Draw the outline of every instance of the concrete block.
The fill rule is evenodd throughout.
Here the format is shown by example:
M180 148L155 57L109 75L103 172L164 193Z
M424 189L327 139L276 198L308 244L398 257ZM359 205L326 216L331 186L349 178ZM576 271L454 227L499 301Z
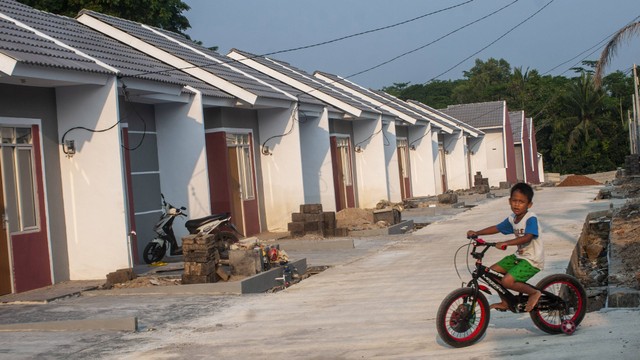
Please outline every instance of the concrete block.
M214 235L211 234L207 235L195 234L192 234L182 237L182 246L187 248L191 246L196 245L202 246L211 243L213 243L214 239Z
M437 196L439 204L440 203L447 204L453 204L458 202L458 198L457 194L453 193L444 193L446 194L441 194Z
M288 223L288 231L293 232L291 233L295 232L300 233L300 232L304 233L305 227L305 223L303 222L292 222Z
M300 212L303 213L307 214L322 213L322 204L303 204L301 205L300 206Z
M349 232L347 228L336 228L334 231L334 236L339 237L345 237L349 235Z
M304 214L305 219L303 220L306 222L320 222L324 220L323 214L321 213L312 213L310 214Z
M292 214L291 218L292 222L304 222L305 220L305 214L301 213L292 213Z
M251 276L261 271L262 266L260 258L259 250L250 250L239 249L235 250L229 250L229 263L232 275Z

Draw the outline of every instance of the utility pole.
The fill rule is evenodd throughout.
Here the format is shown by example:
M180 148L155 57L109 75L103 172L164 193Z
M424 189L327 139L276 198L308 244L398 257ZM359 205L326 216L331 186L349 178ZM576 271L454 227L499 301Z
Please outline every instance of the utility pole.
M633 119L634 125L632 128L635 130L633 135L634 137L635 148L632 154L638 154L639 152L638 146L640 139L640 135L638 131L640 126L640 100L638 88L639 87L639 83L637 67L635 63L633 67L634 85L634 94L635 92L634 99L634 114Z

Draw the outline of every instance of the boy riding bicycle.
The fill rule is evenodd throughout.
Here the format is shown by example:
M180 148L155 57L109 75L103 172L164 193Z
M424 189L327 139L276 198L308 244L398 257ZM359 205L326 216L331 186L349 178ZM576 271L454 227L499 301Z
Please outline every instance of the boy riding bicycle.
M517 251L513 254L505 257L490 268L505 275L502 280L502 285L511 290L529 295L525 311L529 312L535 307L542 293L525 283L544 267L544 255L542 242L539 238L539 228L536 214L527 210L531 209L534 192L530 185L523 183L518 183L511 188L509 202L511 209L513 213L501 223L478 231L468 230L467 236L489 235L498 233L516 235L514 239L497 243L496 247L504 249L508 246L517 246ZM508 305L503 299L500 303L492 304L491 308L503 311L508 309Z

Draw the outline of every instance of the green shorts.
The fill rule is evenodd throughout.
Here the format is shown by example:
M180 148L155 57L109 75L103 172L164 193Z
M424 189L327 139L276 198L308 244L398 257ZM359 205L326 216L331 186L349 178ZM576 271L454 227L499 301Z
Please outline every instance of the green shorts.
M533 266L526 260L517 258L514 254L505 257L496 264L501 267L509 274L518 282L525 282L528 280L541 270Z

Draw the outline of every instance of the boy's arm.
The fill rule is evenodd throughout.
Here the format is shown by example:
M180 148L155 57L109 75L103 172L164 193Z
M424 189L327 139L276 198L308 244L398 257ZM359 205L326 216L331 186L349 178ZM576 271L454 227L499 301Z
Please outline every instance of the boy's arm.
M496 234L500 232L497 227L497 226L494 225L477 231L471 230L470 229L467 233L467 237L475 236L488 235Z
M503 249L507 247L508 246L516 246L518 245L527 243L534 239L534 235L532 234L526 233L524 236L515 238L515 239L510 240L496 243L496 247L499 248Z

